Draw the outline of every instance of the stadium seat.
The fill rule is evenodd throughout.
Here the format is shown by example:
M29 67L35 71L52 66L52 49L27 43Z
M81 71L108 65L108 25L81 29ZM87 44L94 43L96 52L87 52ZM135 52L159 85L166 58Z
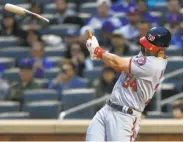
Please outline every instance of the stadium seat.
M5 71L3 75L3 79L4 78L10 81L19 81L20 79L19 73L19 69L17 68L13 68L5 70Z
M39 83L40 88L48 88L48 84L49 80L47 79L35 79L35 81L38 85Z
M66 50L65 49L57 48L46 48L45 51L45 56L49 57L50 56L57 56L61 57L65 55Z
M85 77L91 81L92 81L98 78L100 75L102 71L102 67L97 67L92 70L84 70L84 77Z
M24 47L26 48L20 47L6 47L8 48L1 49L0 52L0 57L9 57L14 58L18 61L24 58L26 58L30 56L30 52L29 48Z
M29 119L30 118L30 114L27 112L7 112L3 113L0 113L0 119L7 119L5 120L10 119Z
M54 2L52 1L54 0L29 0L32 2L38 2L42 4L43 5L49 4Z
M49 79L49 80L53 79L57 76L60 71L60 68L52 68L54 69L45 70L44 73L44 78Z
M12 58L0 58L0 64L2 64L4 69L8 69L14 67L15 65L15 60Z
M71 89L67 90L64 90L62 96L63 105L63 109L65 110L78 106L76 105L80 105L87 102L92 101L95 97L95 90L93 89ZM74 113L65 117L68 119L69 118L78 118L76 119L85 118L92 118L94 116L94 112L95 112L94 108L90 107L92 108L88 108L78 112Z
M54 101L58 100L58 96L57 91L49 89L34 89L30 90L26 90L24 93L24 103L36 101L47 101L51 100Z
M183 58L178 56L179 57L175 56L177 57L172 57L168 58L168 62L165 73L168 73L174 71L174 70L183 68Z
M20 45L21 42L19 38L18 37L8 36L0 36L0 45L1 47L12 46L16 46Z
M171 113L162 113L152 112L148 112L146 116L147 119L171 119L172 117Z
M3 0L3 3L6 4L6 3L17 4L26 3L28 1L26 0Z
M55 14L57 12L56 9L56 4L55 3L52 3L45 5L44 10L43 9L44 13L50 13ZM74 3L68 3L68 9L72 9L75 10L76 8L76 4Z
M83 3L80 8L80 12L85 13L89 13L93 14L96 13L97 9L96 3L94 2L86 2L88 3Z
M82 19L84 22L85 24L87 21L91 16L91 14L89 13L78 13L78 17Z
M101 60L92 60L94 66L96 67L100 67L104 66L104 62Z
M175 49L171 48L168 48L166 51L166 55L171 56L183 56L183 49L181 49L177 47L173 48Z
M60 36L64 36L62 37L66 36L68 29L75 29L75 30L79 29L79 26L78 25L70 24L63 24L61 25L53 25L48 28L45 28L40 31L42 35L43 33L43 35L46 34L52 34Z
M54 67L59 66L62 60L62 58L58 56L53 56L55 57L48 57L48 60L51 61Z
M0 104L0 113L4 112L8 112L19 111L20 109L20 103L19 102L7 101L1 101Z
M57 101L36 101L38 102L33 102L27 103L23 105L23 111L28 112L30 113L30 117L32 118L39 119L57 119L59 115L59 114L61 111L61 102Z
M5 7L0 5L0 13L2 13L4 9L4 8ZM1 20L2 18L3 17L0 18ZM0 3L1 5L1 1Z
M154 6L149 8L150 11L158 11L164 14L167 14L168 12L168 8L167 3L158 3L158 4Z

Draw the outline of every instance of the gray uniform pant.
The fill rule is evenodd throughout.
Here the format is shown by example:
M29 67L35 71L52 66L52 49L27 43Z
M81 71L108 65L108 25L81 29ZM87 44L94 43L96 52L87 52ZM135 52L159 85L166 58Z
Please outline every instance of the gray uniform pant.
M102 109L98 111L92 120L88 128L86 136L86 141L126 141L131 142L129 141L134 141L136 137L140 127L139 128L140 116L130 115L116 110L107 105L105 105Z

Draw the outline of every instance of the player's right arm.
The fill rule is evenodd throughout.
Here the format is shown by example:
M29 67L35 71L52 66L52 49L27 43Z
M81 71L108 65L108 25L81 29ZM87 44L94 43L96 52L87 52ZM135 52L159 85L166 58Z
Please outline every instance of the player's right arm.
M86 45L91 55L91 56L95 56L95 57L104 61L104 63L118 71L123 72L129 73L135 76L136 77L144 79L149 80L151 76L155 73L155 68L153 68L154 65L151 60L146 60L148 59L144 57L132 58L125 58L118 56L114 54L109 53L100 47L97 40L95 36L92 36L92 38L88 39Z
M117 55L106 52L102 54L101 58L104 62L105 64L111 67L117 71L124 72L129 72L129 66L130 58L124 58L117 56Z

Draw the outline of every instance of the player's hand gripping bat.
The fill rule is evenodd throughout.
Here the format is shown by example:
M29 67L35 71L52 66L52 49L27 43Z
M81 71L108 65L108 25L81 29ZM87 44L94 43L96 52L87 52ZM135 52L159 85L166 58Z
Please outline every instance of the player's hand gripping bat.
M100 47L98 41L91 31L90 30L86 31L88 32L88 36L89 40L88 38L86 45L90 53L91 59L94 60L100 60L100 59L97 55L96 57L95 50L96 49Z
M50 21L46 18L45 18L42 16L38 14L32 12L28 10L18 6L11 4L7 3L4 8L6 11L21 15L29 15L34 16L39 19L43 20L47 22L48 22Z

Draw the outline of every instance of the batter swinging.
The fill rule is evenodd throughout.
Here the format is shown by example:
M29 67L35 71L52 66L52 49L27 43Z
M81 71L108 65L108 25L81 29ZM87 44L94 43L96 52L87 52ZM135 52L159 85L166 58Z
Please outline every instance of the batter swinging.
M114 87L111 95L105 106L98 111L92 120L88 128L86 137L86 141L134 141L136 137L140 127L140 120L141 114L146 106L150 101L157 88L164 73L167 63L167 58L164 53L165 49L169 47L171 36L170 32L166 29L162 27L154 27L148 31L147 35L140 39L141 48L141 52L136 56L131 58L124 58L107 52L100 47L97 40L95 36L93 36L89 39L87 41L86 45L89 51L92 58L100 59L104 61L105 64L113 68L117 71L122 72L119 78Z

